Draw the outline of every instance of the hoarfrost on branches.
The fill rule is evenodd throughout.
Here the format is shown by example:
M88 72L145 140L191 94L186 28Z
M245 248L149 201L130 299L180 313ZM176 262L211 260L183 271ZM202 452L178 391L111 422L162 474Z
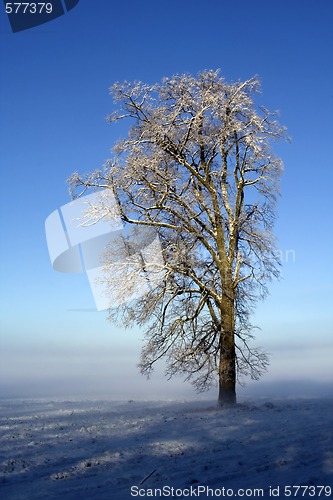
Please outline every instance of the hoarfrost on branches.
M73 196L80 190L103 187L112 190L116 198L119 213L124 223L133 227L150 229L157 235L164 268L154 268L153 251L148 282L153 282L138 299L133 298L133 286L139 275L143 278L149 263L145 257L143 266L132 267L132 276L118 268L123 298L114 309L110 303L110 319L123 321L128 327L136 324L146 327L146 344L142 352L140 366L142 373L150 374L156 361L162 357L166 359L168 376L181 372L202 391L217 382L219 386L219 401L221 405L234 403L236 378L246 374L256 379L265 371L268 363L267 354L250 346L253 330L249 318L256 301L267 294L267 283L279 274L279 263L272 231L282 163L272 152L271 140L286 138L285 128L279 125L275 114L262 107L257 110L254 104L254 96L259 90L258 78L230 84L220 77L218 71L205 71L196 76L178 75L151 86L139 82L114 84L111 90L119 109L109 117L110 122L130 118L129 135L114 146L114 157L104 167L85 177L75 173L70 180ZM114 274L114 248L104 256L106 283L111 266ZM102 205L97 213L104 217L108 206ZM129 250L129 255L138 262L139 254ZM90 215L96 217L96 206ZM125 300L127 293L133 300Z

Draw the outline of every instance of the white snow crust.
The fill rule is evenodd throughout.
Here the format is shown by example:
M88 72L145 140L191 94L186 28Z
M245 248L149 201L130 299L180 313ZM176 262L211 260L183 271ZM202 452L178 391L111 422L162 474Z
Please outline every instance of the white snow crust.
M271 498L270 491L278 486L283 489L287 485L332 485L333 469L333 399L296 400L247 402L218 412L213 402L202 401L180 402L146 402L11 400L0 400L0 500L42 499L77 500L125 500L133 498L195 498L198 486L205 486L220 492L225 488L224 496L230 498L232 488L235 498L240 488L248 490L248 496ZM298 498L320 498L307 491L305 495L298 493ZM208 489L200 498L215 498ZM264 495L255 493L253 489L264 489ZM320 497L327 498L323 490Z

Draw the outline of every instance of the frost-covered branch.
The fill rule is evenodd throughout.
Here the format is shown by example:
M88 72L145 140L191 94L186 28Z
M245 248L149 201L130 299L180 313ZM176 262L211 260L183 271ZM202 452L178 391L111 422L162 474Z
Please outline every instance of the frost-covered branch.
M110 189L116 201L117 212L125 224L137 228L149 228L155 231L159 242L163 265L153 275L154 259L141 261L135 253L129 252L127 263L132 261L132 271L125 281L126 265L105 255L105 282L114 287L114 274L123 282L122 302L118 308L110 308L110 318L122 320L128 326L138 324L146 327L146 344L142 353L140 368L146 374L150 373L156 361L162 357L166 359L168 376L183 372L200 390L208 388L218 377L220 390L226 395L237 371L256 377L267 366L265 355L249 347L247 340L252 333L249 316L257 300L266 294L268 282L279 275L279 263L276 257L273 229L282 163L272 152L271 140L286 137L284 128L278 124L275 114L262 107L256 110L253 97L259 90L258 78L250 78L244 82L226 83L217 71L204 71L197 76L181 75L163 79L162 84L116 83L110 90L119 109L110 115L109 122L130 118L130 129L127 137L116 144L113 158L101 169L84 177L76 173L69 179L72 196L81 196L87 189ZM86 223L109 215L106 205L89 207ZM147 292L136 299L126 300L126 292L131 296L136 284L144 279L150 281Z

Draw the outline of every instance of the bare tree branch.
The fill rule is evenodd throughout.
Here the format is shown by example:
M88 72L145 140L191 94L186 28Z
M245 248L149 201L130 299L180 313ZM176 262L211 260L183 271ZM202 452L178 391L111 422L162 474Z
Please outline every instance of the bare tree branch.
M249 318L257 300L267 294L267 283L279 275L279 262L276 256L273 229L282 163L272 152L271 140L286 138L284 127L279 126L274 114L262 107L256 110L252 96L259 91L259 80L255 77L244 82L226 83L217 71L205 71L194 77L190 75L177 75L152 86L141 83L116 83L111 89L119 110L109 116L109 122L131 119L128 137L116 144L113 158L102 169L84 177L75 172L69 180L72 196L81 196L88 189L106 188L113 191L123 223L137 227L153 228L159 238L164 265L153 274L153 265L142 261L132 253L129 257L134 264L132 272L125 278L125 267L115 263L111 253L105 255L105 282L114 285L114 273L118 266L118 279L122 284L122 304L114 309L110 303L110 319L120 319L127 325L146 325L146 344L143 350L140 365L141 371L149 375L156 361L166 358L168 376L183 372L202 391L214 383L219 383L219 401L234 402L236 376L246 375L256 378L267 368L267 355L248 346L253 333ZM136 280L145 278L150 284L145 294L136 299L126 300L132 294ZM105 206L90 209L90 216L104 216Z

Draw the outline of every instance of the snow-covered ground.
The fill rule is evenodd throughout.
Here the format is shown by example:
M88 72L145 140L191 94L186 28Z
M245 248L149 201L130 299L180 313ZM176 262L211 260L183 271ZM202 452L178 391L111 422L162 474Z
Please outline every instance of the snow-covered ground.
M205 401L180 402L129 402L0 400L0 500L36 499L124 500L135 498L210 498L238 496L272 498L327 498L332 496L333 460L333 399L247 401L234 408L217 411L213 402Z

